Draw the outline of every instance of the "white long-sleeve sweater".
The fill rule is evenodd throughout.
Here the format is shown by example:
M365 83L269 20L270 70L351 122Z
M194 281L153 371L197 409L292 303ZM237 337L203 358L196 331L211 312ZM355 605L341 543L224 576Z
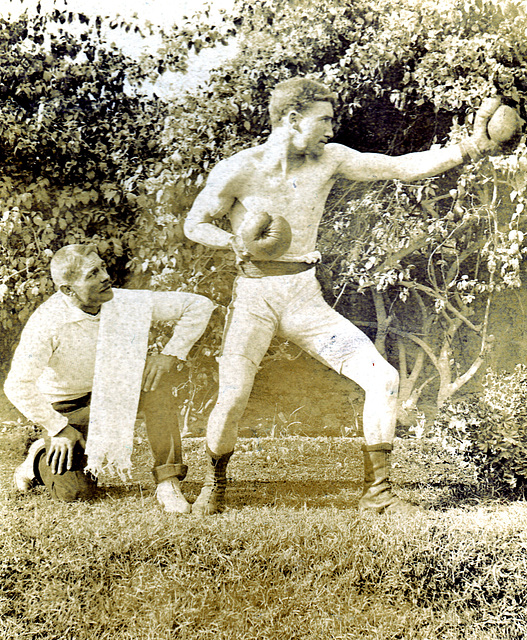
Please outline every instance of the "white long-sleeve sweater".
M7 397L27 418L47 429L50 436L57 435L67 424L67 418L54 410L52 402L74 399L92 391L100 314L93 316L85 313L70 302L67 297L58 291L35 310L23 330L4 388ZM169 291L165 292L151 292L153 299L152 321L176 321L173 335L161 353L185 360L191 348L205 330L214 306L208 298L190 293ZM119 289L114 289L114 295L119 295Z

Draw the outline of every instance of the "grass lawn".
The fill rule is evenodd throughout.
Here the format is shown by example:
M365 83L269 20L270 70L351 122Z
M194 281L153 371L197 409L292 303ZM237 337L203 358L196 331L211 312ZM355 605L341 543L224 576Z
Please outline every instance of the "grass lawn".
M394 456L394 479L400 494L431 509L411 519L357 514L362 468L359 440L351 438L283 438L241 439L229 468L228 509L224 514L203 519L165 514L154 500L148 449L140 432L135 453L136 470L130 483L102 477L99 497L91 503L57 504L39 489L21 496L11 489L11 473L23 456L29 428L13 424L0 428L1 531L0 536L0 635L1 639L113 640L224 639L285 640L368 639L433 640L519 639L526 636L527 503L503 499L475 482L473 472L441 454L430 442L407 439L397 440ZM191 501L198 495L203 468L203 440L195 438L183 441L190 472L183 489Z

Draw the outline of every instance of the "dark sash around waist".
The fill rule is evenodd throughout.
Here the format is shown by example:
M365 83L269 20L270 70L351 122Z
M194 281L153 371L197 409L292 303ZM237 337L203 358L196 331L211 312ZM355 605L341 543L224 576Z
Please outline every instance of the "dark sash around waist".
M315 267L317 263L295 262L267 261L248 261L237 264L239 274L245 277L252 278L259 278L269 276L280 276L297 274L308 270Z
M75 411L82 408L86 407L90 405L91 396L91 392L90 392L82 396L69 400L59 401L52 403L53 408L58 412L63 414Z

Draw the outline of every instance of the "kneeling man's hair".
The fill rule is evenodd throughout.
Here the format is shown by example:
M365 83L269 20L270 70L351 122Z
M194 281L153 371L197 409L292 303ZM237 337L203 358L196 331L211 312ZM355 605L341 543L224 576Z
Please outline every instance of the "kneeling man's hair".
M80 267L86 257L93 253L98 253L96 245L92 244L72 244L63 247L56 252L51 259L50 268L52 280L57 288L65 284L70 284L75 281L79 274Z

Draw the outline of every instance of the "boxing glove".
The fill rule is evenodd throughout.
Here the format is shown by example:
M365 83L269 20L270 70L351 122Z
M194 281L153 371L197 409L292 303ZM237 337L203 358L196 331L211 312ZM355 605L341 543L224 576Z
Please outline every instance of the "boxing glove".
M280 216L272 216L265 212L257 212L259 213L247 214L239 233L245 249L252 259L261 260L275 260L283 255L290 247L292 236L290 225L284 217Z
M523 128L524 122L515 109L506 105L501 105L492 116L488 122L487 129L490 139L499 144L503 144L511 141Z
M487 98L482 102L475 116L472 136L460 142L460 146L463 157L466 160L477 161L487 153L491 153L498 148L498 144L490 138L487 128L489 122L494 114L499 108L501 104L501 99L495 96Z

